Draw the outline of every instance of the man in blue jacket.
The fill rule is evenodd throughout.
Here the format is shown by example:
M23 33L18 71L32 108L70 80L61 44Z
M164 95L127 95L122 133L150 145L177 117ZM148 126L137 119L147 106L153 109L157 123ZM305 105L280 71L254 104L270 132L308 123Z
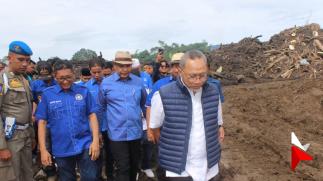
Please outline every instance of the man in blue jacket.
M138 173L138 166L140 155L140 149L142 134L142 112L145 112L146 91L142 81L139 77L131 73L132 58L129 52L119 51L115 55L114 65L116 72L102 81L100 88L100 102L106 111L108 126L108 134L111 141L111 148L113 156L116 162L117 171L116 178L117 181L135 181Z
M44 166L52 165L52 158L46 147L45 141L46 139L46 130L47 124L50 132L52 147L52 154L54 155L58 168L59 180L63 181L76 180L76 164L80 168L81 180L84 181L98 181L100 178L100 163L98 159L100 154L99 141L99 128L95 112L97 108L90 93L86 87L80 85L74 84L74 76L73 67L71 63L67 61L60 61L55 63L54 68L55 77L58 83L59 84L48 88L43 92L41 100L37 108L36 115L36 119L39 120L38 127L38 135L41 157L41 161Z

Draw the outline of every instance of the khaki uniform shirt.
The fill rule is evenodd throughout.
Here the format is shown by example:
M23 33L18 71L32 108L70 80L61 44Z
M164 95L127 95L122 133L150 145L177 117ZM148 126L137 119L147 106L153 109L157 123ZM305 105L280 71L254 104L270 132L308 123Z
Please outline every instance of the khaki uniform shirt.
M16 75L12 72L6 70L0 74L0 116L1 114L0 123L0 149L4 149L7 148L4 131L3 126L4 121L7 117L11 117L15 118L17 124L23 124L32 123L31 119L32 115L32 93L30 88L29 83L22 75ZM8 79L8 83L9 87L6 87L5 82L3 77L3 73L5 73ZM8 90L5 92L6 88Z

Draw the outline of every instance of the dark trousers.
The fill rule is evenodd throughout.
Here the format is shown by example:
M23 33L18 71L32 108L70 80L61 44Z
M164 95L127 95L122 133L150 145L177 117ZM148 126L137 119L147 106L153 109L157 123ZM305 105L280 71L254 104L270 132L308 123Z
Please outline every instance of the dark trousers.
M165 169L164 169L160 167L157 168L158 181L193 181L192 177L166 177L166 173ZM208 181L218 181L219 179L219 174L218 174L213 178Z
M192 177L165 177L164 180L158 180L161 181L193 181ZM209 180L210 181L218 181L218 179L219 178L215 177Z
M59 180L62 181L76 181L76 173L75 169L77 164L80 170L81 180L82 181L99 181L101 176L100 177L101 173L99 173L100 168L98 168L102 165L100 164L100 160L92 161L90 158L89 153L89 149L85 150L80 154L74 156L66 157L56 158L56 162L58 166L58 170Z
M147 131L145 131L143 132L142 145L142 156L141 165L141 169L145 170L147 169L151 169L151 163L153 152L154 144L149 141L148 142L147 135Z
M108 136L106 131L102 133L104 144L104 150L106 155L105 164L105 172L108 179L112 179L114 174L114 160L111 149L111 145L110 140Z
M52 156L52 160L53 164L49 166L44 167L43 169L48 177L53 176L57 174L56 169L55 162L55 158ZM51 135L50 129L46 128L46 147L49 153L52 155L52 144Z
M192 181L194 180L190 177L166 177L166 172L163 168L159 167L157 169L158 181Z
M117 169L116 172L116 180L119 181L136 181L136 178L138 171L140 156L140 151L141 141L139 138L138 140L128 141L111 141L111 148L113 156L115 160Z
M166 180L164 181L192 181L194 180L190 177L166 177Z

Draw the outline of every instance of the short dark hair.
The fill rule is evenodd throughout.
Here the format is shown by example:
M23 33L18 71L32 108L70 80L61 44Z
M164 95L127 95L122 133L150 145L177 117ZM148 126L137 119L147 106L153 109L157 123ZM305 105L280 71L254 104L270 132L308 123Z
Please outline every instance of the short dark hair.
M49 73L50 75L52 72L52 67L50 63L45 61L39 61L38 63L37 61L36 70L38 73L39 75L41 71L42 70L47 70Z
M158 48L158 54L163 54L164 53L164 49L162 48Z
M49 62L51 66L55 66L54 65L57 61L61 61L63 60L58 57L53 57L51 58L50 58L47 60L48 64Z
M89 68L82 68L81 71L81 75L84 76L91 76L91 73Z
M100 59L98 58L94 58L90 60L89 63L89 67L90 69L95 66L99 66L103 68L104 66L104 62Z
M108 68L111 69L113 68L113 63L109 61L107 62L105 62L103 68L106 69Z
M151 61L147 61L149 62L144 63L144 67L145 65L152 66L153 66L153 62Z
M60 61L56 61L56 63L54 65L54 71L55 73L60 70L67 69L69 69L73 71L73 67L72 63L66 60L58 60Z

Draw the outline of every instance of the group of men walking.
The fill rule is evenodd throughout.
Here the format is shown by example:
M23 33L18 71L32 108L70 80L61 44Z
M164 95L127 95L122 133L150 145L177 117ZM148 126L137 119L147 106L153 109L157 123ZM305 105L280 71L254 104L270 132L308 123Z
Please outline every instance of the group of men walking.
M138 179L138 173L141 168L148 178L157 176L158 180L181 181L202 181L215 180L219 172L219 163L221 152L221 143L224 138L224 133L221 104L224 100L219 82L209 77L207 59L203 53L197 50L174 54L170 62L163 59L163 51L158 52L156 61L143 67L145 71L141 71L141 66L138 59L133 59L128 51L117 51L113 63L108 64L99 59L90 60L88 69L82 70L81 81L75 83L75 73L72 63L62 59L52 64L44 61L38 62L36 68L38 75L38 80L26 80L26 70L31 61L32 50L27 44L21 41L14 41L9 45L8 66L0 74L0 179L23 181L33 180L32 159L32 150L39 150L42 167L48 177L57 175L60 181L75 181L79 172L81 180L88 181L102 180L102 167L108 180L125 181L134 181ZM151 163L155 146L157 149L157 172L153 167ZM36 138L38 142L36 147Z

